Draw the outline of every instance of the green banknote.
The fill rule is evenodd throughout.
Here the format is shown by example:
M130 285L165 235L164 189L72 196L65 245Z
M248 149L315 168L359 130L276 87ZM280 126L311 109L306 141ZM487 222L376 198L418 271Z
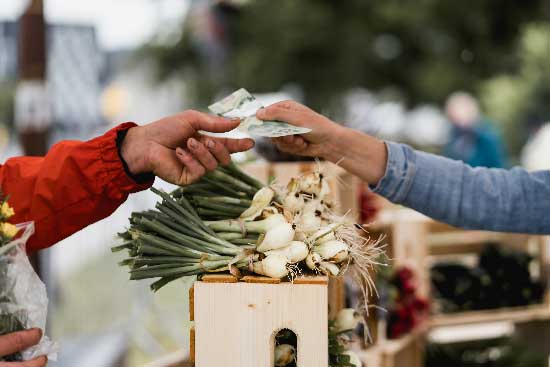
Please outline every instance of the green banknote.
M255 117L257 110L263 107L259 101L245 89L239 89L230 95L215 103L209 106L209 110L213 113L226 118L239 118L242 120L238 130L254 135L265 137L278 137L308 133L311 129L292 125L283 122L275 121L266 121L260 120Z

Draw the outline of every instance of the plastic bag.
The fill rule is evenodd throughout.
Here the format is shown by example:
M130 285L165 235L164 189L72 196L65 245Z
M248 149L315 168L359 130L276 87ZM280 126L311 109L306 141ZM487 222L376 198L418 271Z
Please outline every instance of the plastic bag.
M0 335L31 328L38 328L45 330L48 300L45 286L32 267L26 254L25 245L28 239L34 232L34 222L29 222L17 225L22 234L16 239L1 247L0 248ZM38 344L23 351L9 356L0 357L0 361L22 361L29 360L45 354L49 360L57 360L57 345L44 335Z

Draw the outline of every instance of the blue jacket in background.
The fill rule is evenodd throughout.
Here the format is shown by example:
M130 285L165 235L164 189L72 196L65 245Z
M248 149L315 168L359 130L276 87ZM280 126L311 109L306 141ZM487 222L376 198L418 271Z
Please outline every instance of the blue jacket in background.
M495 130L491 126L491 121L483 120L474 125L471 129L465 129L454 126L453 127L449 141L445 147L443 154L447 157L456 160L460 160L473 167L505 168L507 164L507 160L504 147L502 140Z

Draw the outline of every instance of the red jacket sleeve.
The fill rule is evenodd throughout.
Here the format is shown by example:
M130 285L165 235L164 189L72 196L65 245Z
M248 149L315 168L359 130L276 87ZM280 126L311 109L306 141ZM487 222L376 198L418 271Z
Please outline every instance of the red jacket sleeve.
M108 216L127 199L129 193L140 191L150 187L154 178L145 183L138 183L126 173L117 146L117 133L136 125L132 123L125 123L109 131L104 135L86 142L74 141L63 141L54 145L45 157L18 157L9 159L0 168L0 180L3 193L9 196L9 202L16 214L10 220L13 224L28 221L35 221L35 233L30 239L26 249L29 253L48 247L89 225Z

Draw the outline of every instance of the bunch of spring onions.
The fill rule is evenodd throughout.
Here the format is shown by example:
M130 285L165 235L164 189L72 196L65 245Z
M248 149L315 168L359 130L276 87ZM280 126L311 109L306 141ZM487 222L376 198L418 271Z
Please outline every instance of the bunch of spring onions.
M236 165L232 164L209 173L196 183L178 188L170 193L151 188L161 199L154 210L133 213L130 219L130 229L118 235L124 240L123 244L113 248L113 252L128 249L129 257L120 264L130 266L130 279L160 278L150 286L154 291L171 281L181 277L218 272L229 272L237 276L247 273L258 274L275 278L293 277L308 273L319 273L338 277L348 268L352 270L366 290L374 289L369 273L382 250L377 241L362 237L362 227L334 213L327 179L319 170L294 178L285 186L265 185L241 171Z

